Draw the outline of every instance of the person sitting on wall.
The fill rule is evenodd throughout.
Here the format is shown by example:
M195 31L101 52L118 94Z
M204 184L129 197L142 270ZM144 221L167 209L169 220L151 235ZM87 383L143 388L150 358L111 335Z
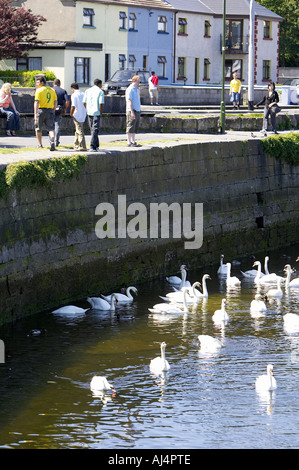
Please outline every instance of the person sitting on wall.
M20 128L20 114L17 110L14 103L11 93L11 83L4 83L0 91L0 114L6 115L7 119L6 126L6 136L16 136L15 131L18 131Z

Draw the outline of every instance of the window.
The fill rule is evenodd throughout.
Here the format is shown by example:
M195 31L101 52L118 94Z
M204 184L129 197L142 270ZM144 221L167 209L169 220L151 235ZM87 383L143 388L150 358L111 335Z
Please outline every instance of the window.
M133 69L132 70L135 68L135 64L136 60L135 55L129 55L129 69Z
M166 32L167 30L167 17L165 16L158 16L158 32Z
M178 21L179 26L178 29L178 34L183 35L187 35L187 22L186 18L179 18Z
M210 21L206 20L205 19L204 30L204 36L206 37L210 37L211 35L211 26Z
M231 60L233 59L226 59L225 62L225 79L228 81L232 80L232 76L235 71L238 75L238 79L242 80L243 73L242 68L243 70L243 61L239 59Z
M199 70L200 60L199 58L195 58L195 65L194 78L194 82L195 84L199 84Z
M89 9L85 8L83 10L83 26L89 26L93 27L94 26L94 22L93 19L95 14L93 9Z
M158 64L157 75L160 77L166 77L166 66L167 60L165 56L158 56L157 62Z
M75 70L75 82L77 82L80 84L85 84L89 85L90 81L90 58L79 58L75 57L75 62L74 66Z
M126 20L127 16L125 12L119 12L119 29L126 29Z
M263 80L270 80L271 76L271 61L269 60L263 60Z
M129 30L136 30L136 14L134 13L130 13L129 16Z
M186 61L185 57L178 57L178 80L185 79L185 69Z
M210 80L210 62L209 58L205 58L204 61L204 75L203 79L206 80Z
M27 70L31 71L33 70L37 70L41 71L42 69L42 58L40 57L31 57L33 58L23 57L25 58L20 58L16 60L16 70Z
M225 43L228 50L239 51L243 50L242 49L243 43L243 20L238 20L228 19L230 20L226 20L226 26Z
M265 20L263 23L263 38L266 39L272 39L272 22L270 21Z
M126 57L124 54L119 54L119 69L125 69Z

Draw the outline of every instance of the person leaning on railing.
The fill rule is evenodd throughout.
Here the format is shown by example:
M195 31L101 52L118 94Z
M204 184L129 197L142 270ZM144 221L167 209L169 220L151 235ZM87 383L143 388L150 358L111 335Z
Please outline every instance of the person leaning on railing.
M20 129L20 114L17 110L14 103L11 93L11 83L4 83L0 91L0 114L6 115L7 119L6 126L6 136L14 136L16 131Z

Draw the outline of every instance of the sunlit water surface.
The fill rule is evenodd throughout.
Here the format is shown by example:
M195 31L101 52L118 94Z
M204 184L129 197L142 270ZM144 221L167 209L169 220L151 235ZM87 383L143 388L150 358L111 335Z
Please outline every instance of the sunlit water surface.
M242 281L241 289L235 292L227 292L224 282L219 279L216 266L187 274L190 281L200 280L204 273L210 274L213 280L207 281L209 298L200 302L196 311L178 315L151 315L148 308L161 301L158 295L164 295L171 290L164 279L138 286L138 295L131 306L117 306L116 314L92 310L78 316L61 316L46 312L36 315L0 329L0 337L6 344L6 363L0 365L0 447L29 449L46 448L135 449L266 448L299 448L299 406L299 332L285 330L283 320L284 313L299 313L299 288L284 292L283 298L270 304L266 316L259 318L252 318L249 307L256 291L253 283ZM295 267L299 250L299 246L270 254L270 271L283 275L283 266L288 263ZM261 395L255 391L255 378L266 372L267 363L273 363L278 389ZM88 386L93 375L105 375L118 392L114 395L109 392L103 397L93 395ZM149 369L150 360L160 354L161 341L167 342L166 355L171 367L163 376L154 376ZM207 334L220 339L224 345L217 354L201 354L197 339L198 334ZM215 326L211 316L220 306L222 297L227 299L227 311L231 320L223 327ZM241 278L240 270L251 269L252 261L248 258L243 260L241 266L233 266L233 274ZM38 337L27 336L31 328L44 327L48 332Z

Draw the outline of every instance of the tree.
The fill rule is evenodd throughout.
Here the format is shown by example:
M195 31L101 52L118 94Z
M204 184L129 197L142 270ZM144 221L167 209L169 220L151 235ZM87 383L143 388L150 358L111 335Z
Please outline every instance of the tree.
M42 22L46 21L46 19L40 15L34 15L30 9L27 10L22 7L18 7L18 8L11 6L11 0L0 0L0 22L1 26L0 33L0 59L12 59L27 55L27 51L34 48L37 43L38 28Z
M299 47L299 5L298 0L257 0L258 3L284 18L280 25L280 67L299 67L299 57L298 53Z

